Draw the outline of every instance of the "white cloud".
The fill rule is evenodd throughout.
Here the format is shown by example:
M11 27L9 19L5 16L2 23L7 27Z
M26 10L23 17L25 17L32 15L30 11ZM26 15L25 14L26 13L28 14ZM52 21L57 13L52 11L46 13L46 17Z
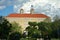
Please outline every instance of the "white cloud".
M14 0L0 0L0 5L4 5L8 6L14 4L14 1L13 3Z
M46 14L46 15L50 15L50 16L54 14L55 15L54 13L58 13L53 10L57 10L55 9L60 8L60 0L12 0L14 1L1 0L0 3L0 4L4 4L7 3L7 5L12 5L13 4L14 6L14 12L20 12L20 9L23 8L25 12L29 12L28 13L30 12L31 5L33 5L35 10L35 12L41 13L39 12ZM7 6L0 6L0 9L3 9ZM7 1L7 2L6 3L6 1ZM54 7L53 8L53 6L54 6ZM52 8L52 9L51 10L51 8ZM52 12L51 13L51 11L52 11ZM13 3L12 3L12 2L13 2Z
M23 8L25 10L25 12L29 12L29 11L31 7L30 6L33 5L35 10L36 9L39 8L39 6L42 6L42 7L45 6L46 4L51 4L52 6L55 6L55 8L57 8L57 6L60 6L58 5L59 3L57 3L58 1L57 0L31 0L26 2L26 3L22 3L22 7L17 6L16 4L17 8L14 8L17 9L18 11L15 12L19 12L20 9L19 8ZM18 0L19 2L20 0ZM22 1L23 1L23 0ZM57 2L56 1L57 1Z
M7 7L5 6L0 6L0 10L2 10L3 9Z
M30 0L29 2L23 3L23 6L19 8L23 8L25 11L25 12L29 12L29 11L31 7L31 5L33 5L35 10L37 8L40 6L44 6L47 2L48 4L48 0L47 1L43 0ZM20 9L19 10L17 6L18 11L18 13Z

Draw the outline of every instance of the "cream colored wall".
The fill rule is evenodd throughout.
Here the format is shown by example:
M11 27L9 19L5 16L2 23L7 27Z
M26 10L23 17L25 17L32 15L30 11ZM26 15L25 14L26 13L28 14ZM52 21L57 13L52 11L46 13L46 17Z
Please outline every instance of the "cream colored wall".
M47 18L22 18L10 17L5 17L10 23L15 22L19 24L23 29L21 30L23 30L28 26L28 22L40 22L45 20Z

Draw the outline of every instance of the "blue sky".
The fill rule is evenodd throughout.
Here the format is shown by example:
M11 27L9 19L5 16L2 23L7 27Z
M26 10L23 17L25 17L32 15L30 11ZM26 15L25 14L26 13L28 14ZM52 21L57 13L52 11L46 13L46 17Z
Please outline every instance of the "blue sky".
M6 16L11 13L15 13L13 11L13 6L7 6L7 7L1 10L0 11L0 16Z
M30 11L31 5L33 5L34 10L35 8L35 13L42 13L47 15L51 17L54 17L56 15L60 15L60 0L0 0L0 16L6 16L12 13L19 13L19 12L22 7L24 10L24 12L29 13Z
M6 1L8 0L0 0L0 16L5 16L9 15L9 14L14 12L12 3L14 2L12 0ZM11 1L11 3L7 3L10 2Z

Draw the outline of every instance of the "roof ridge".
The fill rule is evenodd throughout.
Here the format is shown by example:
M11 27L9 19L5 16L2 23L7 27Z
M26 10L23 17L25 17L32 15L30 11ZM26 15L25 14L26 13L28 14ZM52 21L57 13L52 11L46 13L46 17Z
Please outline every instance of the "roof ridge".
M43 18L47 18L48 16L44 14L19 14L15 13L17 14L14 13L12 14L10 14L6 17L32 17Z

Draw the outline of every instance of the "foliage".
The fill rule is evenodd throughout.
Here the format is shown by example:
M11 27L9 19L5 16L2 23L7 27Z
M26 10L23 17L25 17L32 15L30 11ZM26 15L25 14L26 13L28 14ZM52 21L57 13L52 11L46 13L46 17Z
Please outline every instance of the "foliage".
M11 29L12 25L5 19L6 18L0 17L0 39L7 39L8 36L11 31Z
M33 38L39 38L40 36L40 32L37 28L37 23L35 22L31 22L27 23L30 25L26 28L26 31L28 31L28 37Z
M10 22L5 19L6 18L0 17L0 39L9 39L9 35L15 35L13 33L17 32L22 32L20 31L21 29L21 27L16 23L12 23L14 24L8 23ZM19 34L20 34L21 33L19 33Z
M14 23L10 23L12 24L12 29L11 27L12 32L18 32L22 33L22 29L20 25L19 27L19 24L15 22L12 22Z
M40 21L37 25L39 29L37 29L41 31L42 38L43 37L46 35L48 36L52 31L51 26L50 28L51 23L41 22Z
M52 31L50 36L53 38L60 38L60 19L59 20L55 20L53 23L52 21L51 28L52 29L54 30Z
M36 22L28 22L29 25L34 27L38 24Z
M20 40L21 36L21 34L19 32L15 32L13 33L9 36L9 40Z
M35 22L31 22L27 23L30 25L26 28L26 31L28 31L28 37L35 38L46 37L47 36L51 38L56 38L60 37L59 35L60 33L60 20L56 20L56 21L48 23L46 22L41 22L35 23L37 22L33 23Z
M20 26L15 22L11 24L9 23L10 22L5 19L6 18L0 17L0 39L5 39L9 38L9 40L18 40L22 38L23 37L24 38L28 37L29 38L39 38L49 36L51 38L60 38L60 18L59 20L55 20L55 21L48 23L50 22L37 22L39 23L35 22L31 22L27 23L30 25L26 28L26 32L28 32L28 35L25 34L27 33L23 34L25 33L21 34L22 33L22 29L21 26ZM10 35L10 36L9 37L9 35Z
M9 37L9 40L20 40L21 39L23 35L22 34L22 30L21 26L18 25L18 23L14 22L10 24L12 24L12 26L11 30L12 30Z
M60 20L60 17L57 15L56 14L53 18L54 21L56 21Z

